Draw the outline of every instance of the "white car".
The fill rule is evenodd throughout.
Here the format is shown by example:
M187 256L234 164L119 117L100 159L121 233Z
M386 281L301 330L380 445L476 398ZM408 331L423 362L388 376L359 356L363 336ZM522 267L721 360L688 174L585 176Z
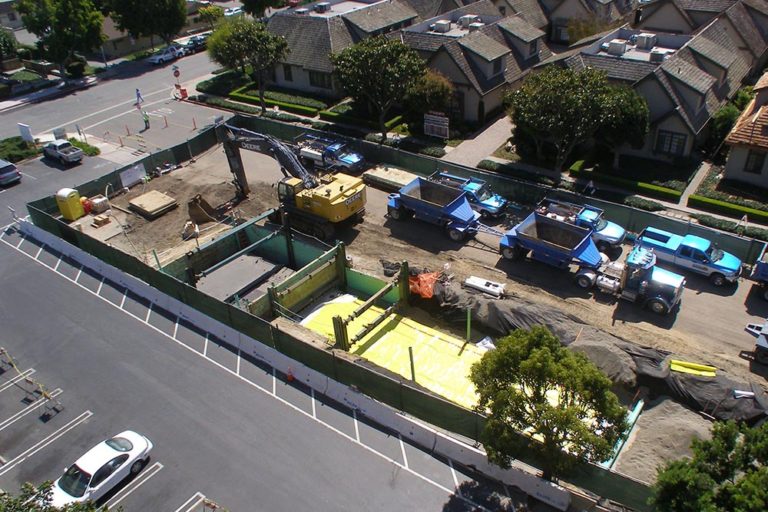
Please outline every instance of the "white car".
M53 483L51 495L51 506L58 508L71 504L97 500L101 498L126 477L140 472L149 460L149 453L153 447L153 443L143 435L129 430L121 433L96 445L65 470L64 474Z
M169 46L159 51L148 58L147 61L153 64L157 65L166 63L176 59L182 56L182 52L180 52L177 48L173 46Z
M234 7L225 9L224 14L224 16L228 17L231 16L238 16L243 14L243 12L242 7L237 6L239 7Z

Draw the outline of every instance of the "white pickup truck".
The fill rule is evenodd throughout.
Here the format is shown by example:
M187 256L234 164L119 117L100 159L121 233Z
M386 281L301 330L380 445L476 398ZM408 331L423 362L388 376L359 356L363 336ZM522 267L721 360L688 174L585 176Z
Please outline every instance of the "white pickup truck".
M68 140L58 139L43 145L43 155L48 158L59 161L63 165L78 163L82 161L84 155L82 150L74 146L68 141Z

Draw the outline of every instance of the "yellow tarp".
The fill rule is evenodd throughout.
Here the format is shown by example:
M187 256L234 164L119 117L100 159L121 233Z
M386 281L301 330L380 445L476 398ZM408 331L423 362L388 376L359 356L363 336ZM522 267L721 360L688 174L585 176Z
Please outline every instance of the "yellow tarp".
M483 351L472 344L466 344L461 340L399 315L390 316L361 340L352 345L351 352L402 376L411 379L411 373L408 346L413 347L416 382L451 401L471 409L478 403L475 388L468 378L471 365L482 357ZM332 318L337 315L345 318L364 302L347 295L325 304L308 316L301 324L333 341L334 336ZM348 325L350 342L353 336L382 313L383 309L373 306Z
M674 371L708 377L716 377L716 367L695 363L678 360L670 360L670 369Z

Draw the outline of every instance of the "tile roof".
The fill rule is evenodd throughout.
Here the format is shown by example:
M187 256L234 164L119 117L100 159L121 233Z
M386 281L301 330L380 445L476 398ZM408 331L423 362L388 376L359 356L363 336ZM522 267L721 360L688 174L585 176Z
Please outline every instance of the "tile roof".
M541 29L545 27L550 23L540 3L536 0L506 0L506 2L511 8L515 14L519 14L526 21L536 28Z
M401 31L397 34L393 34L392 37L399 35L399 39L404 43L415 50L419 51L434 52L438 50L445 43L454 39L440 34L406 31Z
M747 106L744 111L737 120L734 126L724 141L730 145L746 145L763 148L768 148L768 105L757 106L755 98Z
M710 60L722 68L727 69L733 64L737 57L730 49L705 37L693 37L687 47L694 52Z
M758 91L762 89L768 88L768 73L764 73L758 80L754 87L753 88L754 91Z
M684 9L690 11L712 12L719 13L723 12L736 2L738 0L674 0Z
M464 4L457 0L405 0L415 11L418 15L419 19L423 21L462 6Z
M481 57L485 60L490 62L505 55L511 51L507 46L500 43L480 31L476 31L458 39L458 44L464 48L469 50Z
M739 36L743 39L751 53L758 59L766 49L766 41L765 37L756 25L753 18L744 2L738 2L726 11L725 15L733 24Z
M356 42L341 16L327 17L302 16L286 13L282 14L278 13L272 16L267 23L267 30L271 33L282 36L287 40L290 51L284 62L288 64L300 66L306 69L328 73L333 71L333 67L330 61L329 55L340 51Z
M366 33L372 33L393 25L417 18L418 14L411 6L406 3L395 0L390 0L389 2L379 3L366 8L355 10L342 15L342 17Z
M530 42L538 38L545 36L546 34L521 17L517 16L511 16L498 21L498 26L513 36L516 37L524 42Z
M671 58L664 62L661 66L662 70L671 78L678 80L701 94L705 94L715 83L716 79L699 68L683 59L679 58ZM675 57L679 57L679 50Z
M579 53L565 60L565 65L569 68L579 71L589 67L603 71L607 74L608 78L612 80L628 82L633 84L639 81L654 71L659 65L648 62L626 59L620 59L613 56L605 55L592 55L583 53Z

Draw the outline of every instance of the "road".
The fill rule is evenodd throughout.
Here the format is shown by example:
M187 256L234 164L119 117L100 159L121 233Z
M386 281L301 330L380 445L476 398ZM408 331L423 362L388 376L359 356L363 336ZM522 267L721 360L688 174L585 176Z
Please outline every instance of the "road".
M127 510L180 511L204 495L230 510L446 510L473 510L472 496L493 488L449 461L435 458L339 405L283 380L269 368L244 358L160 310L148 310L147 304L65 260L10 231L0 235L0 320L4 335L2 343L23 374L46 388L62 406L46 401L7 364L0 365L0 454L7 462L0 467L0 489L16 489L23 481L40 482L57 477L62 468L100 440L128 428L144 433L156 444L148 468L105 499L106 505L121 505ZM468 500L454 495L453 489L461 484Z

